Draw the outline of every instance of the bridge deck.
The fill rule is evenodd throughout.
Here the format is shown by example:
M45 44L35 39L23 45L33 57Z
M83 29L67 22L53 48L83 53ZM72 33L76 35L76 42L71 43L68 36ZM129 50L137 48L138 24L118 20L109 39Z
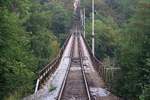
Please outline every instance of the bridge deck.
M59 66L55 72L50 78L43 86L43 88L33 95L30 96L26 98L23 99L25 100L56 100L56 99L58 96L66 73L69 67L69 64L71 60L70 56L72 43L73 39L73 37L72 35L63 54L63 56L59 65ZM83 37L80 36L81 45L83 54L84 57L83 62L84 67L86 76L87 77L88 85L90 89L90 93L92 98L92 100L119 100L116 96L112 95L109 91L107 91L103 80L100 77L93 67L91 59L89 53L85 44L83 40ZM74 94L76 94L81 93L80 98L83 98L81 99L72 99L75 100L88 100L88 99L84 97L84 86L83 86L79 83L83 83L80 70L81 69L79 64L73 64L70 70L71 70L69 77L69 80L71 80L67 82L68 86L66 85L65 91L68 91L65 93L69 93L63 96L62 100L70 100L67 98L71 98L71 91L75 89ZM79 57L78 50L77 46L75 46L73 56L77 58ZM74 44L77 45L77 42ZM72 85L74 84L76 84L76 85ZM73 87L70 87L71 85ZM69 84L73 84L70 85ZM81 92L78 92L79 91Z
M63 92L61 98L61 100L68 100L72 99L79 100L88 100L87 92L86 91L86 87L84 81L84 80L82 72L81 63L82 63L80 59L79 50L79 46L78 35L75 35L75 39L74 43L75 43L73 48L72 48L73 50L73 54L72 58L69 72L67 76L67 78Z

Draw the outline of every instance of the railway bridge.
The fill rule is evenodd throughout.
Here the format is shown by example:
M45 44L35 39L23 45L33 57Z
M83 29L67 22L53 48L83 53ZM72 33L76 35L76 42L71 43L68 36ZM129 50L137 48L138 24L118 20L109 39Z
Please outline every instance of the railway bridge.
M35 88L35 93L29 96L24 98L24 100L120 100L120 98L114 95L110 92L111 90L107 84L107 82L111 80L111 78L113 74L114 73L108 74L109 71L107 67L106 69L101 62L93 55L91 50L85 39L82 34L83 32L80 15L80 7L78 6L75 11L73 21L72 27L68 36L57 57L40 71L39 74Z

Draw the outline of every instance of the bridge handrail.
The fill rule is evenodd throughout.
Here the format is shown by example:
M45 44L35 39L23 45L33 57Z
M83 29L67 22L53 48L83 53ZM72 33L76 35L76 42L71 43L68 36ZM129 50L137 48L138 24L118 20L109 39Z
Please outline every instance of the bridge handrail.
M104 80L105 82L105 78L104 71L105 69L102 62L95 57L95 55L93 55L92 51L89 45L83 36L83 35L82 33L82 37L87 48L89 53L94 67L97 71L101 71L99 73L101 77L102 75L102 77Z
M109 84L107 84L108 83L112 81L114 74L114 72L117 73L120 69L121 68L109 68L105 67L103 63L94 56L90 47L87 42L83 36L83 33L82 36L86 46L91 58L92 62L93 65L96 70L106 83L107 87L108 86L108 87L111 91L111 86L109 86ZM111 73L108 72L112 71ZM113 72L112 69L114 70Z
M57 62L58 59L61 58L63 52L65 47L66 47L68 41L71 35L70 33L64 44L60 50L57 57L55 58L53 59L55 60L53 60L47 65L39 72L39 75L42 75L47 69L48 68Z
M40 71L39 70L38 77L36 85L35 92L36 93L41 84L42 83L47 79L49 74L54 72L60 62L61 57L62 59L62 55L64 51L64 49L65 49L70 38L72 34L68 34L67 38L64 43L58 54L58 56L48 64Z

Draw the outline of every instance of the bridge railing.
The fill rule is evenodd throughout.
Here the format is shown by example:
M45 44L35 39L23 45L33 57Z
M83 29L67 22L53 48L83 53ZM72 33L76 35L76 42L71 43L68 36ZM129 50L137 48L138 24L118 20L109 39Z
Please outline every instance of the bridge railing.
M93 65L95 69L98 73L103 79L106 83L106 84L111 91L111 87L109 83L111 83L113 79L113 77L115 74L116 73L121 69L117 68L109 68L105 66L104 65L101 61L100 61L94 56L90 47L87 42L83 36L82 34L82 37L84 41L86 46L91 58Z
M42 84L46 81L48 80L46 79L50 78L48 77L52 75L57 68L59 64L62 57L64 51L70 38L72 34L69 34L67 37L66 42L65 40L64 44L60 50L56 58L47 65L38 73L38 77L35 89L35 94L39 89L40 87L41 89Z

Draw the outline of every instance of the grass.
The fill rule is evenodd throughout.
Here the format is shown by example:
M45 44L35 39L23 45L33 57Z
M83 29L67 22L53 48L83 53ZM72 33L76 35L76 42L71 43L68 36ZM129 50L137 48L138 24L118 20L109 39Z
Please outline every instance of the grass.
M49 90L49 92L51 92L56 89L56 87L52 85L50 85Z

